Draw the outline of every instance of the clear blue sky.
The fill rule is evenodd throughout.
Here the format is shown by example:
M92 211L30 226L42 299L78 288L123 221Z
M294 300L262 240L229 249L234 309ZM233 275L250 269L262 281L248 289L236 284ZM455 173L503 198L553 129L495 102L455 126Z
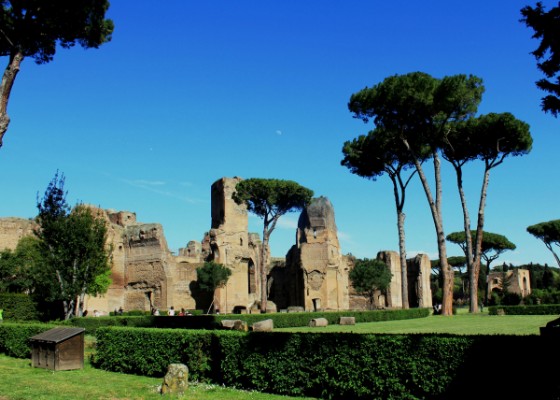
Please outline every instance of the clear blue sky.
M340 165L342 144L373 128L353 118L346 106L350 95L391 75L420 71L439 77L456 74L475 74L483 79L486 89L479 112L510 112L530 125L535 145L528 156L509 159L491 173L485 230L506 235L518 248L505 254L494 264L538 262L556 266L546 246L525 231L528 225L559 218L557 157L560 141L560 120L540 111L540 99L543 95L533 83L542 77L530 52L538 46L532 31L519 21L525 1L344 1L208 1L168 0L164 2L112 0L108 16L116 23L112 41L96 49L60 49L51 64L36 66L31 58L24 60L13 90L8 110L12 121L0 152L2 196L0 216L35 217L37 196L42 194L57 170L65 174L69 203L84 202L111 209L134 211L141 222L161 222L171 251L175 251L191 240L201 240L210 226L210 186L220 177L291 179L330 199L334 206L342 252L373 259L380 250L398 250L395 209L390 180L384 176L375 182L356 177ZM408 256L423 252L437 259L436 239L428 204L418 181L413 184L405 206ZM444 222L446 234L462 229L462 214L450 166L444 165ZM272 256L284 256L294 241L298 212L283 217L271 238ZM467 168L466 186L472 218L476 217L482 170L478 163ZM262 220L250 216L250 231L262 232ZM461 255L461 249L449 242L448 255ZM556 2L544 1L548 9ZM8 60L0 57L3 69Z

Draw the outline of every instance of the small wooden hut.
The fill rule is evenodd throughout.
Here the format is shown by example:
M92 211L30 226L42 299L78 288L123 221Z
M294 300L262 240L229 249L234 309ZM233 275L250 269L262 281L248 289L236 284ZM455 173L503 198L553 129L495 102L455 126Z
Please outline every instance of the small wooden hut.
M84 347L85 329L74 327L57 327L37 335L31 337L30 341L32 353L32 366L54 370L67 370L82 369L84 365Z

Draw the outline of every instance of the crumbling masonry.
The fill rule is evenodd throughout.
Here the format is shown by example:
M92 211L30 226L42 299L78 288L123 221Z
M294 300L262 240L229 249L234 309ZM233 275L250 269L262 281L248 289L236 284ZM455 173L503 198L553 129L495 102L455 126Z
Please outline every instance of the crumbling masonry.
M246 206L235 203L231 198L240 177L218 179L211 187L211 229L203 235L202 241L191 241L175 255L169 251L162 226L156 223L140 223L133 212L95 209L106 220L109 227L109 240L113 247L112 268L112 284L104 296L86 298L86 308L91 311L95 309L105 313L121 308L125 310L149 310L153 308L165 310L172 306L176 309L207 309L212 301L212 296L199 290L196 280L196 268L211 260L231 268L232 274L225 287L217 290L214 306L222 312L257 312L260 295L259 275L256 271L262 244L258 233L248 233L248 218ZM322 310L364 309L369 307L367 300L353 292L348 275L355 261L352 256L342 254L338 239L333 206L325 196L314 199L300 215L296 235L296 242L283 258L271 258L268 272L268 298L267 307L269 312L291 309ZM426 255L420 255L407 261L410 307L431 307L430 274L430 261ZM401 308L401 269L398 254L392 251L381 251L376 255L390 267L393 277L389 290L385 293L378 293L374 304L376 308ZM21 237L33 233L34 221L17 218L1 218L0 223L0 248L14 248Z

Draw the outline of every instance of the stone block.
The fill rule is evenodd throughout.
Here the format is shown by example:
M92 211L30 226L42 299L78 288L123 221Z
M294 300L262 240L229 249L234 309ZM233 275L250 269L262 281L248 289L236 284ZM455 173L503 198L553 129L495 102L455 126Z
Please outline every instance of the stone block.
M323 327L328 326L328 320L325 318L315 318L311 320L309 324L310 327Z
M339 321L339 325L355 325L355 317L340 317Z
M254 331L269 332L273 330L273 320L271 319L267 319L262 321L256 322L252 325L252 331Z
M224 329L234 330L241 331L248 331L248 327L247 322L240 320L222 320L221 323L221 327Z
M167 394L169 393L182 395L188 387L188 369L186 365L182 364L170 364L164 379L161 389L161 394Z
M239 320L235 320L233 328L233 330L247 332L248 330L248 325L246 321Z

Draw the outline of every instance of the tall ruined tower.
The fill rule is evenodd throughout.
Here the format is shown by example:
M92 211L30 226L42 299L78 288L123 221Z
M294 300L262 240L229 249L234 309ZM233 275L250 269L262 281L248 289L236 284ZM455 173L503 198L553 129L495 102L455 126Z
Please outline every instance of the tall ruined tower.
M348 288L348 272L350 260L345 256L341 255L336 226L333 206L327 198L322 196L313 199L309 205L302 211L298 223L296 243L289 256L289 263L300 271L292 285L294 291L295 303L299 303L307 310L333 310L348 309L349 305Z
M211 215L212 219L211 228L208 234L211 254L210 259L231 269L232 273L225 288L219 289L216 295L216 301L220 310L228 312L235 310L248 310L259 297L258 293L259 289L258 276L255 271L258 264L258 258L260 242L257 236L248 234L248 216L246 206L237 204L232 198L236 186L242 179L238 177L232 178L222 178L213 183L211 190Z

